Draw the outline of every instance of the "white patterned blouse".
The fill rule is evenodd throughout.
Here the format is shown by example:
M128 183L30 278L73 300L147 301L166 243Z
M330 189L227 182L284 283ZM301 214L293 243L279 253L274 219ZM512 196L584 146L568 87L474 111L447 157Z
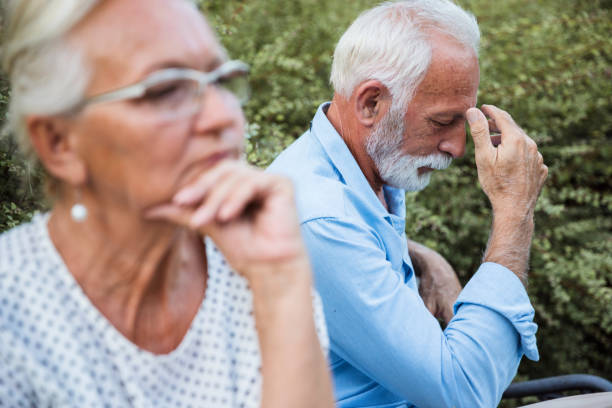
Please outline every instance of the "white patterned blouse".
M178 347L168 354L157 355L141 349L120 334L89 300L68 270L49 238L47 227L48 215L36 215L32 221L0 235L0 407L259 407L261 390L260 353L252 310L252 296L245 279L233 271L210 240L205 241L209 274L205 297L187 333ZM313 298L316 326L323 349L327 352L328 342L320 300L316 292Z

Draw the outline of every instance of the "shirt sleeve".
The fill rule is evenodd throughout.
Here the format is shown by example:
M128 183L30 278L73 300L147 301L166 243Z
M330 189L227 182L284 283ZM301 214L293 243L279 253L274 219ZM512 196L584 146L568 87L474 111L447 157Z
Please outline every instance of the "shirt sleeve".
M302 232L311 257L317 288L322 297L332 351L390 391L419 407L491 407L497 405L503 392L514 376L524 351L531 357L537 357L534 334L537 326L531 322L533 311L524 289L514 274L497 264L484 264L462 292L455 306L456 314L444 331L425 306L417 292L404 283L402 275L394 270L387 259L383 243L374 230L365 224L359 225L352 220L322 218L302 223Z

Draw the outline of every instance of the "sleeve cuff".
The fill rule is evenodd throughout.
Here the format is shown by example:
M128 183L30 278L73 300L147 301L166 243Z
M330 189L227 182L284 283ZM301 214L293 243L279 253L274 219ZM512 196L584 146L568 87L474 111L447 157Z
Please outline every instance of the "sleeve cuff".
M525 289L518 277L511 271L503 266L496 263L487 262L482 264L460 294L454 306L455 315L462 304L470 304L482 306L494 311L506 318L513 326L519 335L523 353L531 360L538 361L539 357L535 334L537 330L537 324L533 322L534 312Z

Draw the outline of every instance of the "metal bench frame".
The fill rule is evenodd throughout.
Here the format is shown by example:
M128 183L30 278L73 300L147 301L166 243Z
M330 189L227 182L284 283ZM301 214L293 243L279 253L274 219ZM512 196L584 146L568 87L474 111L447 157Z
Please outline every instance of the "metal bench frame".
M511 384L504 393L502 399L519 398L530 396L537 396L541 401L564 397L563 392L578 391L582 394L596 392L612 392L612 382L598 376L585 374L571 374L526 381Z

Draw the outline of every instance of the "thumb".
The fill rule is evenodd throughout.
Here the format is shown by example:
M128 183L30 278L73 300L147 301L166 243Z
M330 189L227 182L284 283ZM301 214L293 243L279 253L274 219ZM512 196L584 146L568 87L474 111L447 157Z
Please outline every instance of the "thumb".
M491 141L487 119L483 113L478 108L471 108L467 110L466 115L470 128L470 132L474 142L476 153L488 151L494 149Z
M439 317L443 319L446 324L448 324L453 317L454 317L453 304L449 304L445 306L441 312Z
M437 318L439 313L437 305L435 301L436 300L429 298L431 299L428 299L424 302L426 307L433 316Z

